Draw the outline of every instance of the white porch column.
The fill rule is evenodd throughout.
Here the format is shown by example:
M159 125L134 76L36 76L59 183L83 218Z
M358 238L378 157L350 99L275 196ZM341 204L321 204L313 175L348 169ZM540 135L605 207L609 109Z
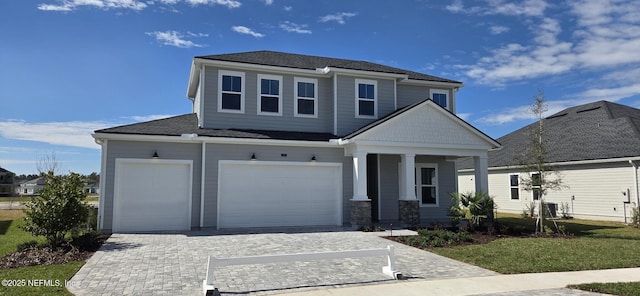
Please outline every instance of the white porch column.
M481 192L488 193L488 158L486 154L482 156L473 156L474 163L475 181L475 189L476 193Z
M400 175L399 194L400 192L399 200L416 200L417 198L415 191L415 154L401 154L401 162L399 174Z
M369 200L367 193L367 152L357 152L353 154L353 192L353 200Z

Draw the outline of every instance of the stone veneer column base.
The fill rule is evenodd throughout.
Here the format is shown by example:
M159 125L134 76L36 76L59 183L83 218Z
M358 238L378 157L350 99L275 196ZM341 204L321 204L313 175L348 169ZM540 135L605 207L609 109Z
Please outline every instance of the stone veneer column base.
M407 226L414 227L420 225L420 209L418 200L399 200L399 216L401 223Z
M355 228L364 227L368 227L372 225L371 208L371 200L351 200L350 207L350 220L351 226Z

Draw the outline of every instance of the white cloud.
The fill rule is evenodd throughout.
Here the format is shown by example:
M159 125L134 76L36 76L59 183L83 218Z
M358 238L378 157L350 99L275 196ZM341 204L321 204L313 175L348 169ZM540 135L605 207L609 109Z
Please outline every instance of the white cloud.
M464 6L462 0L454 0L453 2L445 7L446 9L447 10L453 13L458 13L463 12L464 8Z
M532 105L522 105L517 107L505 108L495 113L483 117L477 121L485 124L494 125L498 125L512 122L518 120L532 120L536 118L532 111ZM547 110L542 116L549 116L570 107L581 104L587 103L590 100L558 100L556 101L545 101L547 105Z
M257 38L261 38L265 36L264 34L256 32L249 28L244 26L233 26L232 29L233 31L238 33L250 35Z
M274 0L262 0L265 4L266 5L272 5L274 2Z
M479 6L465 7L461 0L455 0L444 8L451 13L473 14L488 15L500 15L517 16L521 15L528 16L542 16L549 5L543 0L526 0L511 2L507 2L504 0L485 0L484 4Z
M209 4L225 6L229 8L239 8L242 4L241 2L233 0L184 0L185 2L194 6L201 5L205 5Z
M155 38L156 40L164 45L173 46L181 48L204 47L202 45L186 39L184 35L176 31L163 31L165 32L158 31L150 32L144 33ZM187 34L191 37L205 37L209 35L200 33L194 33L188 32Z
M41 142L56 145L96 149L100 148L90 135L96 130L127 124L133 122L140 122L170 117L175 115L144 115L142 116L133 116L125 118L125 120L116 122L96 121L78 121L56 122L29 122L22 120L8 120L0 122L0 137L8 139ZM0 147L0 153L29 152L27 151L17 151L12 147Z
M489 31L490 29L490 33L494 35L498 35L509 31L511 29L505 26L490 26Z
M293 7L291 6L284 6L284 10L287 11L292 11L293 9Z
M39 4L37 8L40 10L51 11L71 11L84 6L89 7L93 7L103 9L123 9L142 10L148 7L146 3L134 0L59 0L57 4Z
M345 24L345 19L353 17L357 15L357 13L349 12L350 13L340 12L342 13L337 13L329 15L324 16L320 18L320 22L327 22L334 21L340 24Z
M312 32L311 30L305 29L309 26L307 25L301 25L297 24L287 21L285 21L279 25L280 28L288 32L291 32L303 34L311 34Z

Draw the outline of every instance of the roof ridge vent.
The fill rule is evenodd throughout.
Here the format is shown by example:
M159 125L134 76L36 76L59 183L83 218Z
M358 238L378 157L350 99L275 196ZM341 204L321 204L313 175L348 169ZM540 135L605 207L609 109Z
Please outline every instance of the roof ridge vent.
M598 106L594 107L586 109L576 111L576 113L579 113L591 111L598 109L599 109L603 106Z
M568 113L566 112L563 113L554 115L547 117L546 118L546 119L550 119L562 117L568 115Z

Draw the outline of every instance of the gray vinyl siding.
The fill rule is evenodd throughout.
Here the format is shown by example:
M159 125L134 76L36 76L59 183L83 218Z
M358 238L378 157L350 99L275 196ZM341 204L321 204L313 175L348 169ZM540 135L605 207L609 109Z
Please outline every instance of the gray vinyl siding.
M338 101L337 112L337 134L340 136L348 134L376 120L375 118L371 119L360 118L356 118L356 92L355 79L362 79L373 80L377 81L377 101L378 119L394 111L395 100L394 95L394 88L395 80L375 79L342 75L338 75L337 82Z
M452 95L453 91L451 88L441 87L432 87L415 85L397 84L397 107L401 108L424 100L430 98L430 93L431 89L447 90L449 93L448 99L449 103L448 109L451 110L451 105L456 102L452 102Z
M204 107L204 120L203 124L205 128L227 128L273 130L311 132L333 132L333 80L329 78L312 77L277 73L248 71L233 69L219 69L245 73L244 90L245 109L243 114L218 112L218 68L210 67L205 67L204 92L202 103ZM282 116L259 115L257 108L257 74L265 74L282 76ZM318 118L294 117L294 77L312 78L318 81L317 90Z
M437 169L438 181L438 191L439 207L421 207L420 211L421 221L428 223L448 223L450 219L446 216L451 205L451 200L450 193L456 191L456 174L454 162L445 161L443 157L423 156L416 156L416 163L436 163L438 167ZM381 220L392 221L397 221L399 218L398 206L399 192L399 177L398 173L400 160L400 155L380 155L380 188Z
M344 150L340 148L324 148L302 147L275 146L243 145L221 144L207 144L206 149L206 167L205 176L204 227L216 227L217 219L218 183L218 164L220 160L249 160L251 156L254 152L258 161L279 161L302 162L309 162L312 156L315 155L318 162L325 162L342 163L343 170L342 174L343 180L343 201L342 206L343 218L343 223L349 223L350 206L349 201L353 195L352 157L344 157ZM286 158L281 155L286 153Z
M199 227L200 200L201 160L201 144L172 143L154 142L144 142L122 141L109 140L107 146L106 173L105 184L100 184L104 187L104 216L103 231L110 232L112 228L113 216L114 183L115 165L116 158L127 158L150 159L155 150L159 155L163 159L193 160L193 174L191 227ZM152 204L149 209L152 210Z

